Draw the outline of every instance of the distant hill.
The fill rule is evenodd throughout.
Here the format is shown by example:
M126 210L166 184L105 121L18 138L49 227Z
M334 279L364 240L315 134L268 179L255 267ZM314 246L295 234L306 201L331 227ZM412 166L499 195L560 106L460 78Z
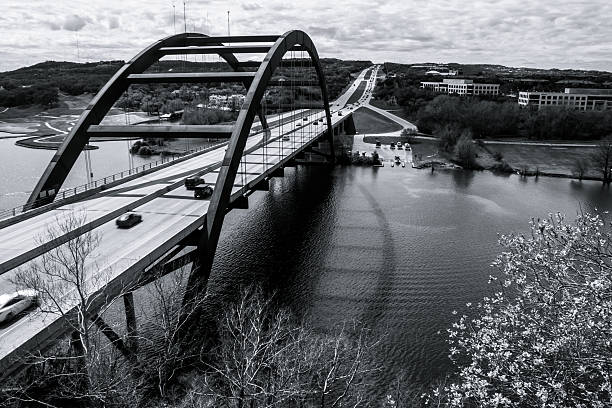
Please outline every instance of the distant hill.
M403 81L419 87L421 81L438 81L442 78L453 78L472 79L478 82L496 83L501 85L500 93L507 94L522 91L562 91L566 87L597 88L609 88L612 83L612 73L604 71L582 70L568 69L564 70L556 69L545 69L518 67L509 67L501 65L487 64L463 64L455 63L437 64L433 63L401 64L388 62L384 64L385 70L388 74L395 74ZM438 74L426 74L430 71L436 71L440 72L457 71L457 76L442 76Z
M527 76L532 75L545 75L561 77L609 76L611 77L612 73L607 71L568 69L549 69L537 68L515 67L510 67L502 65L490 64L432 63L398 64L400 63L386 62L385 67L391 71L400 72L406 72L410 70L415 70L434 69L438 68L452 70L458 70L461 74L469 76L476 75L485 75L489 74L498 75L510 74Z
M80 95L86 93L94 94L124 65L124 61L115 60L83 63L48 61L10 71L0 73L0 107L10 107L37 104L47 106L57 104L59 91L71 95ZM320 60L326 75L330 97L334 98L350 80L350 74L372 65L372 61L344 61L339 59L330 58ZM146 72L193 72L230 70L226 62L197 62L174 60L166 60L155 63Z

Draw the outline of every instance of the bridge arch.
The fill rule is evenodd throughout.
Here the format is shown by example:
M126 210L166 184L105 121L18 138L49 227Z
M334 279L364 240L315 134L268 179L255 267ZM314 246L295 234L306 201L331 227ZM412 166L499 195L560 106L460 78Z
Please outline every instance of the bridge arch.
M227 208L229 204L232 186L234 182L255 114L259 109L262 98L275 70L280 64L286 53L292 50L297 46L307 52L314 65L322 95L327 125L329 139L333 158L333 131L326 84L324 75L316 48L310 37L304 31L294 30L286 33L279 37L271 48L261 64L249 89L228 146L208 211L206 228L199 246L200 258L195 261L193 270L207 280L213 261Z
M32 192L26 205L30 208L35 208L53 201L79 156L86 146L90 138L87 131L90 126L99 124L117 100L130 84L128 77L132 74L139 74L143 72L165 55L161 50L166 48L195 46L203 41L209 45L222 47L223 45L217 38L198 33L181 33L164 38L153 43L139 53L118 70L90 102L51 160ZM225 60L234 71L242 71L243 67L234 54L230 51L220 50L215 53ZM260 41L269 40L274 40L277 36L255 36L249 38ZM228 39L224 37L217 37L221 40Z
M244 76L237 75L222 77L231 81L243 82L247 90L246 97L229 137L228 146L221 166L204 225L200 233L197 255L193 267L194 275L204 275L206 282L213 261L227 208L230 204L232 189L255 115L259 115L263 128L268 127L262 110L262 99L276 69L280 66L285 55L291 51L306 51L314 68L321 93L327 128L327 136L333 153L333 130L325 77L316 48L311 38L303 31L293 30L280 35L213 37L197 33L186 33L169 36L150 45L121 67L93 99L85 110L52 159L28 200L27 206L35 208L52 202L79 156L89 141L92 129L98 126L113 105L132 83L142 83L146 78L152 82L173 82L169 78L188 83L189 78L176 75L159 74L157 78L147 78L143 72L165 55L215 53L226 61L234 72L244 72ZM235 52L263 52L267 52L261 63L241 62L235 57ZM274 42L271 46L252 45L248 46L231 46L223 43L251 43ZM257 66L257 71L248 76L243 68Z

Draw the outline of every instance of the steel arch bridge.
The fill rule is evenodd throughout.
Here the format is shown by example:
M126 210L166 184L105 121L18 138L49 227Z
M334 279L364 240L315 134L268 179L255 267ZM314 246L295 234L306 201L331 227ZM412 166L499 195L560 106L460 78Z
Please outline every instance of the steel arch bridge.
M22 221L33 221L67 201L60 194L60 189L91 137L219 138L226 140L226 150L219 164L214 190L203 216L182 226L180 231L129 266L115 280L97 291L112 296L117 284L130 281L134 288L151 281L155 276L132 276L137 271L143 272L156 268L166 273L185 265L192 264L188 287L205 291L226 213L233 208L248 208L247 195L254 191L267 189L269 178L281 174L284 167L294 165L307 150L326 159L327 164L334 161L333 134L344 130L350 133L355 131L350 112L342 116L332 116L324 75L315 46L307 33L295 30L282 35L214 37L196 33L177 34L153 43L121 68L91 101L49 164L31 195L27 205L30 210L11 220L0 222L0 228L13 227L18 230ZM140 125L118 126L100 125L101 121L131 84L154 84L159 83L242 83L247 89L245 100L234 125L180 125L164 126ZM313 135L288 150L283 146L274 161L261 167L261 171L242 184L237 184L244 158L254 153L255 149L265 150L276 128L279 142L283 124L282 116L277 128L270 127L266 115L266 106L263 99L268 88L278 86L308 86L318 88L322 97L322 121ZM14 348L2 348L2 332L0 332L0 379L11 372L16 357L35 348L41 349L66 332L66 326L60 322L52 321L44 323L37 322L36 332L13 330L11 341L20 341ZM181 72L147 73L147 69L166 55L213 54L225 60L230 69L225 72ZM131 204L113 211L81 228L55 240L0 260L0 279L5 272L19 266L85 232L102 226L115 218L117 214L139 207ZM304 79L274 80L275 69L283 67L283 58L296 52L306 53L317 80ZM263 140L254 144L250 138L256 115L263 130ZM262 62L238 60L238 54L264 54ZM126 303L126 322L135 328L134 313L127 313L127 305L134 303L130 295ZM327 153L313 149L320 140L328 147ZM96 310L92 310L96 323L100 321ZM183 251L187 246L196 248L190 252ZM176 188L182 182L174 182L171 188ZM193 170L192 174L204 174Z
M273 73L281 64L283 58L288 52L306 51L316 71L317 79L316 85L320 88L331 150L333 158L333 135L330 109L325 79L317 51L311 38L303 31L293 30L282 35L210 37L203 34L187 33L170 36L152 44L127 63L116 73L93 99L51 161L27 202L34 207L52 201L92 136L129 136L138 130L139 136L147 133L159 137L214 137L229 138L228 146L220 171L208 211L206 230L199 245L200 253L209 255L199 257L199 269L210 269L220 234L222 225L238 169L255 116L259 114L260 122L265 129L268 125L261 101L268 87L279 83L271 83ZM130 84L159 83L176 83L205 83L236 82L244 84L248 89L244 103L234 126L202 126L146 127L140 126L136 129L129 127L99 126L101 121ZM165 55L216 54L225 60L231 68L232 72L194 73L157 73L147 74L143 72ZM235 55L241 53L265 53L262 63L250 61L240 62ZM245 68L257 66L256 72L246 72ZM314 85L309 82L299 81L294 85ZM271 46L258 43L273 42ZM249 45L223 45L237 43Z

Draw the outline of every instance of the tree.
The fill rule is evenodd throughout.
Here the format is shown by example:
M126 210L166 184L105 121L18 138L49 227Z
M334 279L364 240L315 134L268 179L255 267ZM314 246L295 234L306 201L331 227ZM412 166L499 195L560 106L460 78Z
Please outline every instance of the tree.
M473 141L471 131L469 130L464 130L459 138L455 147L455 154L457 158L463 167L470 169L476 167L476 148Z
M413 128L407 128L402 130L401 135L401 136L406 142L410 144L414 143L414 136L416 135L417 131Z
M34 290L39 294L40 313L49 315L49 319L61 319L72 334L69 341L70 349L65 351L60 344L48 354L38 353L32 356L34 361L33 370L40 370L43 374L32 376L34 380L19 390L14 396L15 400L27 401L32 398L33 390L47 389L47 400L71 398L92 403L104 401L110 402L113 398L122 393L126 385L125 376L130 374L129 370L123 371L122 366L115 363L122 359L116 355L115 349L101 338L102 333L130 362L135 363L134 357L125 343L101 317L110 306L126 292L121 288L112 296L107 296L104 290L111 277L95 263L101 235L86 229L87 218L85 213L70 212L56 218L55 223L49 225L45 234L37 238L38 245L47 245L51 242L68 238L65 243L55 247L51 247L38 258L17 271L12 281L18 288ZM74 234L79 229L86 231L80 234Z
M321 335L306 327L295 322L287 310L275 308L270 298L266 298L259 288L251 288L244 291L237 303L229 306L219 325L219 345L204 361L211 371L203 373L201 384L194 387L209 399L205 404L200 398L200 406L206 405L232 407L267 407L316 406L321 407L356 406L370 395L368 376L375 369L372 362L372 351L378 343L371 340L368 331L359 325L343 324L330 335Z
M458 369L456 380L444 389L449 407L476 406L517 407L522 406L557 407L603 407L612 405L612 349L610 338L612 331L612 237L611 224L598 215L580 214L574 222L568 222L558 213L544 220L531 221L531 234L502 236L500 243L506 250L493 263L501 272L499 278L491 277L491 281L499 284L499 290L479 303L474 310L476 317L462 316L449 332L450 356Z
M441 150L445 152L452 152L454 149L458 138L461 133L461 129L455 124L449 124L444 126L437 130L434 134L438 139L438 145Z
M604 183L609 183L612 179L612 136L609 136L602 140L601 140L593 154L593 158L594 166L600 171L602 175L602 179Z
M588 161L582 158L578 158L574 160L572 167L572 171L574 175L574 176L578 177L579 180L582 180L587 171L588 171L589 165Z
M203 347L200 330L193 330L198 322L206 297L200 293L185 299L185 283L189 278L190 267L183 267L165 277L158 271L153 271L154 281L144 289L148 303L140 310L139 317L147 328L147 333L154 334L150 336L142 334L136 338L146 351L139 354L142 368L141 377L141 390L146 391L150 394L154 393L163 398L168 396L169 391L177 382L180 374L184 372L190 364L197 360Z

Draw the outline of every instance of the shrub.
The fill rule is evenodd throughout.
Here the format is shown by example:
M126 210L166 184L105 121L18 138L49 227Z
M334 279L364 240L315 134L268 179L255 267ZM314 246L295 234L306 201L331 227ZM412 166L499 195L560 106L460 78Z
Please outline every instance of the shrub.
M147 146L144 145L139 148L138 153L139 155L148 156L153 154L153 153L152 149L148 146Z

